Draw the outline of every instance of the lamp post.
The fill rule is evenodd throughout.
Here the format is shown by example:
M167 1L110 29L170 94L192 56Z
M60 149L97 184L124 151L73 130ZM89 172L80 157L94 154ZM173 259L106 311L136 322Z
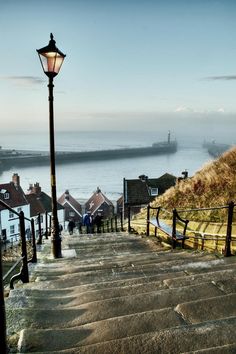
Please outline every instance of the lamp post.
M53 98L53 81L54 77L58 74L62 65L65 55L56 47L56 43L51 32L49 44L42 48L37 50L39 57L44 73L48 76L49 80L48 86L49 90L49 125L50 147L50 162L51 170L50 168L51 176L51 192L52 214L52 253L54 258L58 258L62 256L61 253L61 239L59 233L59 226L57 212L56 182L55 163L55 151L54 128L54 121Z

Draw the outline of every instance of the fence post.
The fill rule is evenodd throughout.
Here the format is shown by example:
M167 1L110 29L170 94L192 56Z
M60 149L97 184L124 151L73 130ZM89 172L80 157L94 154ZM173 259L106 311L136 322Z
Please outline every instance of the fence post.
M2 261L2 243L0 240L0 319L1 317L0 324L0 347L3 353L7 353L8 352L7 348L6 329L6 315L5 311L4 292L3 280Z
M14 289L14 281L19 279L24 283L28 283L29 281L28 263L27 256L26 238L25 235L25 226L24 213L22 210L19 214L20 228L21 246L22 266L20 272L12 277L10 281L10 289Z
M23 267L22 265L21 275L21 279L23 283L28 283L29 281L28 267L27 256L26 238L25 235L25 227L24 212L22 211L21 210L19 220L20 218L20 231L22 247Z
M146 231L146 235L149 236L150 236L150 206L148 203L147 210L147 220Z
M38 239L37 243L38 245L42 245L42 238L41 223L41 215L39 212L37 217L38 221Z
M118 232L117 219L117 215L115 215L115 231Z
M37 263L37 253L36 246L35 233L34 220L35 219L31 218L31 226L32 242L32 247L33 253L32 258L27 262Z
M128 231L130 234L131 230L131 209L129 205L128 207Z
M52 220L52 216L50 215L49 215L49 236L51 236Z
M114 232L113 223L113 218L111 216L111 232Z
M120 214L120 224L121 226L120 225L121 228L122 233L124 231L123 224L123 211L121 211Z
M173 213L172 226L172 248L175 249L176 247L176 223L177 213L176 209L173 209Z
M48 214L46 210L45 215L45 238L48 239Z
M226 257L231 256L231 242L232 226L233 218L234 202L231 201L228 206L228 213L227 230L226 234L225 245L224 256Z

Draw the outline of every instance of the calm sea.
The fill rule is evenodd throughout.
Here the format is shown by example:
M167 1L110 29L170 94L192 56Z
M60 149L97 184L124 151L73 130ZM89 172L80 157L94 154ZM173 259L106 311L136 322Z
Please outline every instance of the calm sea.
M56 166L57 188L57 194L58 198L67 188L76 199L82 201L87 200L96 189L99 186L104 193L113 201L118 199L122 192L124 176L126 179L138 178L139 175L144 174L151 178L156 178L167 172L177 176L181 176L181 172L186 169L191 176L207 162L212 159L202 147L203 140L191 137L176 137L178 142L178 150L175 154L126 159L93 162L73 163ZM144 146L149 146L154 142L162 141L167 139L167 132L158 134L154 132L60 132L56 134L56 149L62 151L79 151ZM13 173L18 173L20 176L22 188L26 191L31 183L39 182L45 192L50 194L50 173L49 166L32 167L20 167L0 172L0 179L1 183L5 183L10 181ZM41 151L48 151L48 137L47 133L16 133L0 134L2 148L10 148Z

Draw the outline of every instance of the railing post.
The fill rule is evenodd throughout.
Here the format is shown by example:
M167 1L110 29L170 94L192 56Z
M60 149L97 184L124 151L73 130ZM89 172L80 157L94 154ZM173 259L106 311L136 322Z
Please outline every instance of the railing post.
M48 239L48 214L46 210L45 215L45 238Z
M38 239L37 243L38 245L42 245L42 238L41 223L41 215L39 212L37 217L38 221Z
M123 224L123 211L121 211L120 214L120 219L121 231L124 231Z
M37 251L36 246L35 233L34 220L32 217L31 222L31 226L32 242L32 249L33 253L32 258L27 262L37 263Z
M149 236L150 236L150 206L148 203L147 210L147 218L146 231L146 235Z
M175 249L176 247L176 223L177 213L176 209L173 209L173 213L172 228L172 248Z
M114 232L113 223L113 218L111 218L111 232Z
M131 209L129 205L128 207L128 231L130 234L131 230Z
M231 256L231 242L232 226L233 218L234 202L231 201L228 206L228 215L227 228L225 244L224 256L226 257Z
M52 217L53 216L49 215L49 236L51 236L52 222Z
M25 226L24 213L22 210L19 214L20 227L21 247L22 254L21 252L22 260L22 266L19 274L14 275L11 279L10 282L10 289L14 289L14 281L19 279L24 283L28 283L29 281L28 265L27 254L26 240L25 233Z
M27 256L26 238L25 235L25 227L24 212L22 211L21 210L19 220L20 218L20 233L22 246L22 250L23 264L21 272L21 279L23 283L28 283L29 281L28 267Z
M0 347L3 354L8 353L7 345L6 330L6 315L5 310L4 291L3 280L2 261L2 244L0 240L0 320Z
M117 218L117 215L115 215L115 231L118 232Z
M107 219L107 232L111 231L109 229L109 219Z

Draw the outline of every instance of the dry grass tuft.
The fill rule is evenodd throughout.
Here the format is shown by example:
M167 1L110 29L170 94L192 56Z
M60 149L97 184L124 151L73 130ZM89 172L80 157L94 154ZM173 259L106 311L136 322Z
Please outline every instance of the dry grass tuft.
M195 208L216 207L226 205L231 201L236 201L236 146L226 152L217 159L212 162L207 164L191 178L179 181L176 186L169 189L165 193L154 200L151 205L156 207L161 206L170 211L174 208L179 208L183 209L188 208ZM225 216L225 212L217 211L205 213L204 218L209 217L213 222L212 218L216 220L224 214ZM140 213L143 214L144 210ZM195 214L195 220L197 217Z

